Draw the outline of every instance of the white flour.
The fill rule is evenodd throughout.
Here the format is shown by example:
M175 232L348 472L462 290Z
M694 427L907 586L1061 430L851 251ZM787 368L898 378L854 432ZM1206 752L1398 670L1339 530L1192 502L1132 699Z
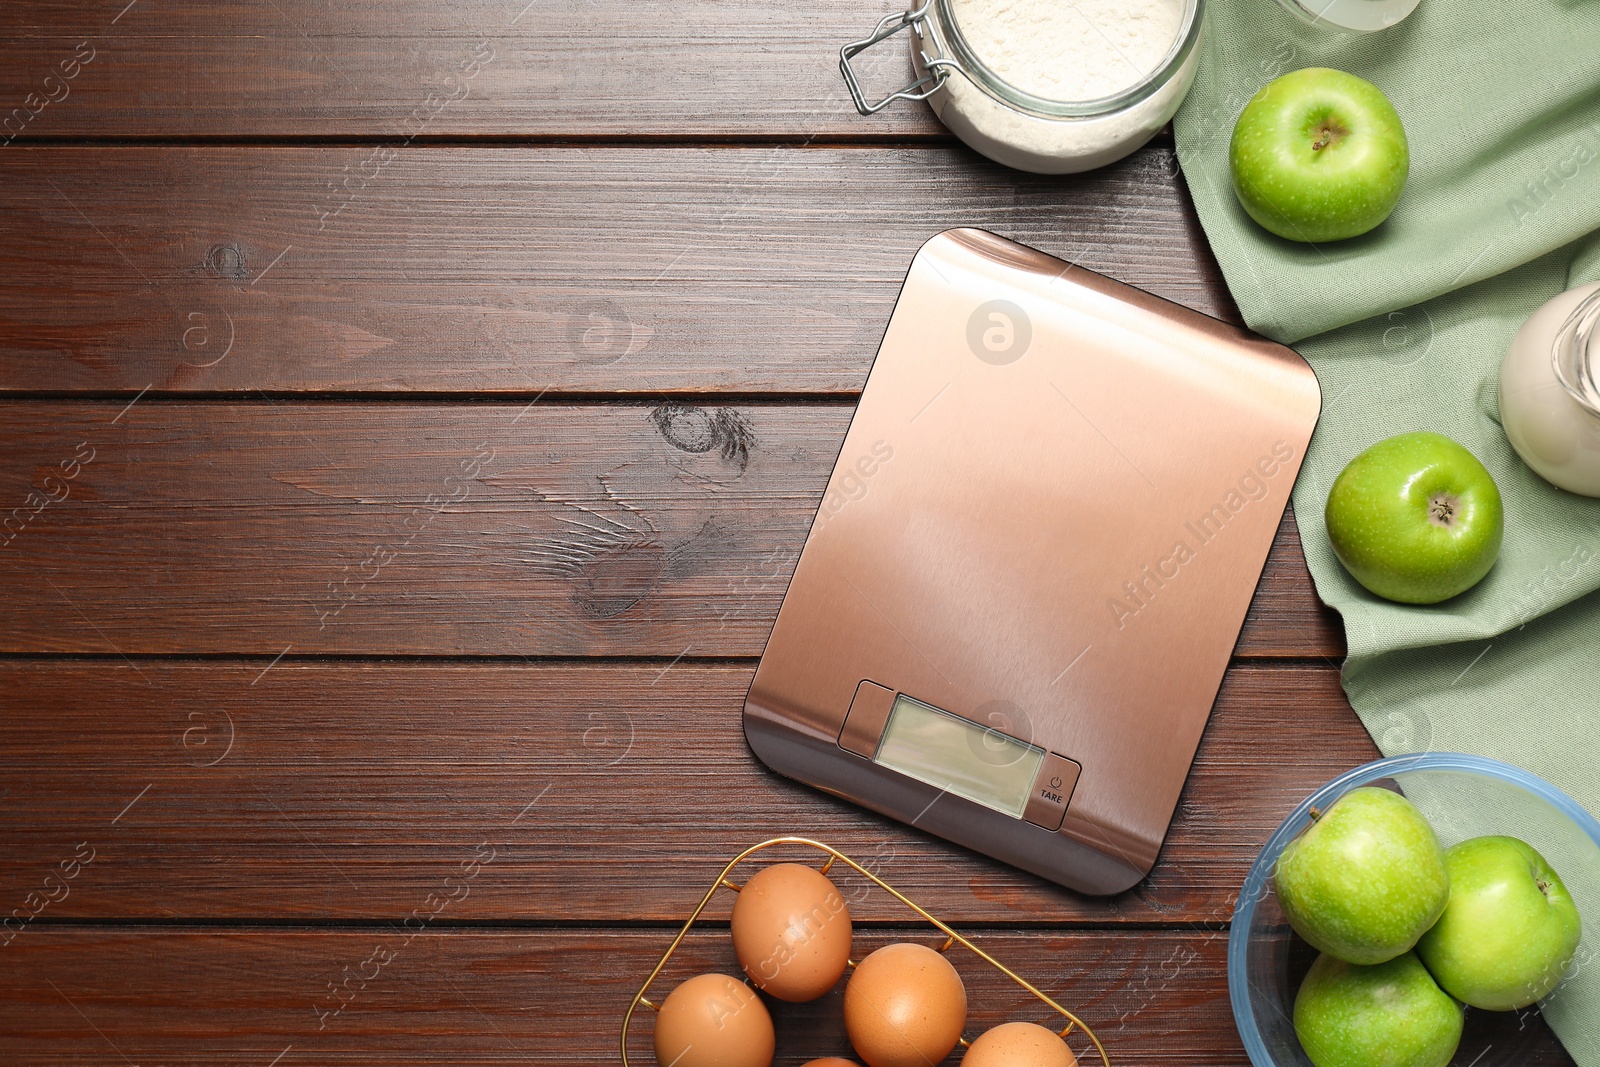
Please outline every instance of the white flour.
M1107 97L1133 86L1158 67L1177 39L1184 16L1184 0L951 0L951 8L961 33L979 59L1011 85L1033 95L1053 100L1080 101Z

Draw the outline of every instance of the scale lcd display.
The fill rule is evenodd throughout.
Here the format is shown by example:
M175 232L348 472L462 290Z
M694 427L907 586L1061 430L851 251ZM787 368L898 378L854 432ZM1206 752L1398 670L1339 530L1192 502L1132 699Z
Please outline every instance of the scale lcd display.
M1021 819L1045 751L901 694L895 699L874 759L876 763L1015 818Z

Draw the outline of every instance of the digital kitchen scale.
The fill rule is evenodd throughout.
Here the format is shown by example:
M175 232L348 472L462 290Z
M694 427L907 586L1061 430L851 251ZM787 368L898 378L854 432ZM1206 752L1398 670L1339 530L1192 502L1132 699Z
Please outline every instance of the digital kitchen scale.
M1151 870L1158 853L1320 409L1315 374L1293 350L986 232L959 228L931 238L912 263L745 704L744 731L757 756L784 774L1083 892L1105 894L1129 889Z

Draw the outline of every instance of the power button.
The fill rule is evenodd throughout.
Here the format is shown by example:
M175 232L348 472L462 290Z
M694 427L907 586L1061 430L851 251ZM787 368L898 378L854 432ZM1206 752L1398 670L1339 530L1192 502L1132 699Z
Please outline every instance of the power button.
M1026 821L1053 831L1059 830L1081 769L1078 763L1049 752L1043 760L1035 779L1024 813Z

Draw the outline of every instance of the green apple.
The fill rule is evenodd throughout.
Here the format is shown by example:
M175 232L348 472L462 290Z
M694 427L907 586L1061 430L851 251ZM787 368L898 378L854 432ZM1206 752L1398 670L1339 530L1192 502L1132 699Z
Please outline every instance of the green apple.
M1368 966L1354 965L1324 954L1314 962L1296 996L1292 1019L1300 1042L1315 1067L1445 1067L1455 1055L1463 1030L1463 1009L1438 987L1415 953L1408 952L1384 963Z
M1560 982L1575 957L1581 937L1581 920L1575 904L1556 871L1528 844L1512 837L1486 836L1462 842L1445 851L1445 861L1451 884L1450 900L1438 922L1420 941L1416 950L1442 987L1451 995L1473 1007L1503 1011L1527 1007L1548 995Z
M1478 583L1494 565L1502 543L1504 523L1501 496L1491 475L1472 453L1443 434L1413 431L1378 442L1352 460L1334 482L1325 509L1326 526L1336 557L1363 587L1380 597L1408 604L1432 604L1454 597Z
M1375 787L1359 787L1343 795L1305 831L1284 848L1274 869L1275 889L1281 907L1294 930L1318 950L1349 962L1370 965L1387 961L1411 949L1445 909L1451 888L1442 850L1428 821L1409 800L1395 792Z
M1241 112L1233 131L1229 159L1233 186L1243 207L1257 223L1280 237L1299 242L1328 242L1353 237L1370 231L1385 220L1398 202L1409 171L1409 147L1399 115L1380 89L1359 77L1330 68L1307 68L1283 75L1260 89Z

